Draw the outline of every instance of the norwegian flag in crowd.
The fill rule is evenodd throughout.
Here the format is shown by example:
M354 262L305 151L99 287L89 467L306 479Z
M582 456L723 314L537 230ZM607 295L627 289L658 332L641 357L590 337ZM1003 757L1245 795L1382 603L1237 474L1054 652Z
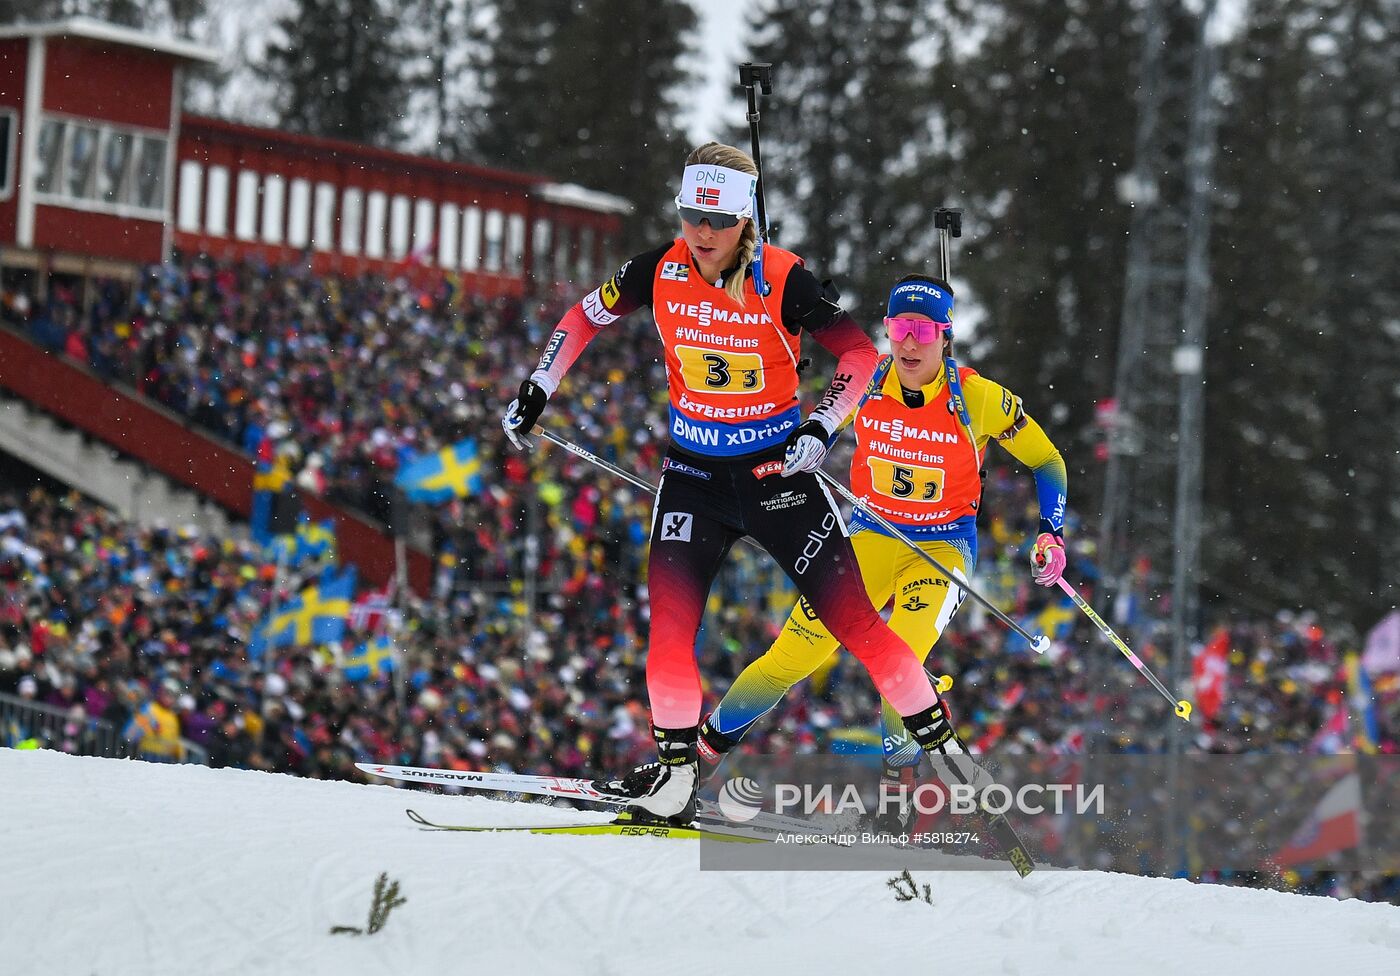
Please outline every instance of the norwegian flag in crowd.
M1303 823L1288 842L1275 854L1273 861L1279 867L1286 868L1316 860L1357 847L1361 841L1361 787L1359 774L1353 772L1345 776L1331 787L1308 818Z
M720 202L720 192L718 189L709 187L698 187L696 190L696 203L703 206L717 206Z
M349 616L350 625L354 630L362 632L376 632L390 624L397 625L400 614L393 609L394 581L391 579L384 589L365 593L352 604Z
M1017 681L999 695L997 700L999 708L1003 711L1009 711L1022 701L1026 693L1026 686L1024 682Z
M1216 718L1222 706L1228 669L1229 635L1225 628L1220 628L1196 657L1193 667L1193 681L1195 689L1197 706L1205 719L1212 721Z

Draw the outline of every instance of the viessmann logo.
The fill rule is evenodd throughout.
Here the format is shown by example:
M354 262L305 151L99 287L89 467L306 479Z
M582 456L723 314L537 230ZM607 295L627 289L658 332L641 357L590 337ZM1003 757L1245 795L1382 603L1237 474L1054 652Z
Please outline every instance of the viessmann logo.
M706 327L714 323L722 323L752 325L770 324L771 320L767 314L744 312L718 307L707 300L699 303L689 303L673 301L666 301L667 311L673 315L694 319L699 326Z

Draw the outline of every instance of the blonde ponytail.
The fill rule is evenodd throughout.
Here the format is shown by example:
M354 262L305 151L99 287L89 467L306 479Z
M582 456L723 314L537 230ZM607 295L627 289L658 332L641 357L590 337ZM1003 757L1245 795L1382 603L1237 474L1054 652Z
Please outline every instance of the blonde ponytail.
M757 237L754 220L750 219L742 231L737 256L736 270L725 283L725 292L736 304L743 305L743 290L748 270L755 256Z

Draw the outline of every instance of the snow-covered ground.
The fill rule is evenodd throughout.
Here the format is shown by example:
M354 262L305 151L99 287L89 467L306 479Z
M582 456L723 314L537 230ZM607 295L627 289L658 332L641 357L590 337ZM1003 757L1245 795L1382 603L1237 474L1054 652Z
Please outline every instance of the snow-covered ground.
M890 872L748 873L700 871L695 842L650 839L424 832L403 816L409 804L429 818L458 823L537 822L566 813L496 801L199 767L176 767L0 749L0 973L4 976L215 976L494 973L802 973L1095 974L1400 973L1400 910L1387 906L1098 873L1040 872L1023 881L1010 872L913 873L933 901L898 901L886 882ZM332 926L365 926L375 879L385 871L406 901L375 936L332 935Z

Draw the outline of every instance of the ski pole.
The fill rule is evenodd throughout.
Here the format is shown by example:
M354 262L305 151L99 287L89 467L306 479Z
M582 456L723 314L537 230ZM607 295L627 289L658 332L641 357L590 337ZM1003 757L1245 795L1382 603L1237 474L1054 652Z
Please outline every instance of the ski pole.
M539 425L535 425L532 432L559 446L581 458L646 491L654 496L658 493L658 487L634 475L622 468L596 456L582 447L560 437Z
M921 548L890 522L873 510L836 479L819 468L815 473L821 480L835 488L846 500L896 538L903 542L922 558L989 611L1005 625L1028 641L1035 652L1041 654L1049 647L1049 639L1042 635L1033 636L969 585L965 577L960 574L956 576Z
M658 495L659 488L622 468L597 456L586 449L554 434L540 425L536 425L532 432L583 459L645 491L654 497ZM761 551L766 551L757 541L745 535L742 541Z
M1162 683L1128 646L1089 605L1069 582L1062 578L1057 582L1060 587L1098 628L1127 658L1130 662L1174 708L1175 714L1189 723L1193 705L1186 699L1176 700Z
M757 172L755 187L755 212L757 237L752 265L755 290L759 296L766 296L770 289L763 275L763 249L768 239L769 233L766 217L759 132L760 113L758 103L759 92L765 95L772 95L772 63L746 63L739 66L739 86L747 90L747 118L750 128L752 156Z
M963 212L961 208L937 208L934 212L934 222L939 238L940 260L940 278L945 282L950 282L950 237L955 238L961 237Z

